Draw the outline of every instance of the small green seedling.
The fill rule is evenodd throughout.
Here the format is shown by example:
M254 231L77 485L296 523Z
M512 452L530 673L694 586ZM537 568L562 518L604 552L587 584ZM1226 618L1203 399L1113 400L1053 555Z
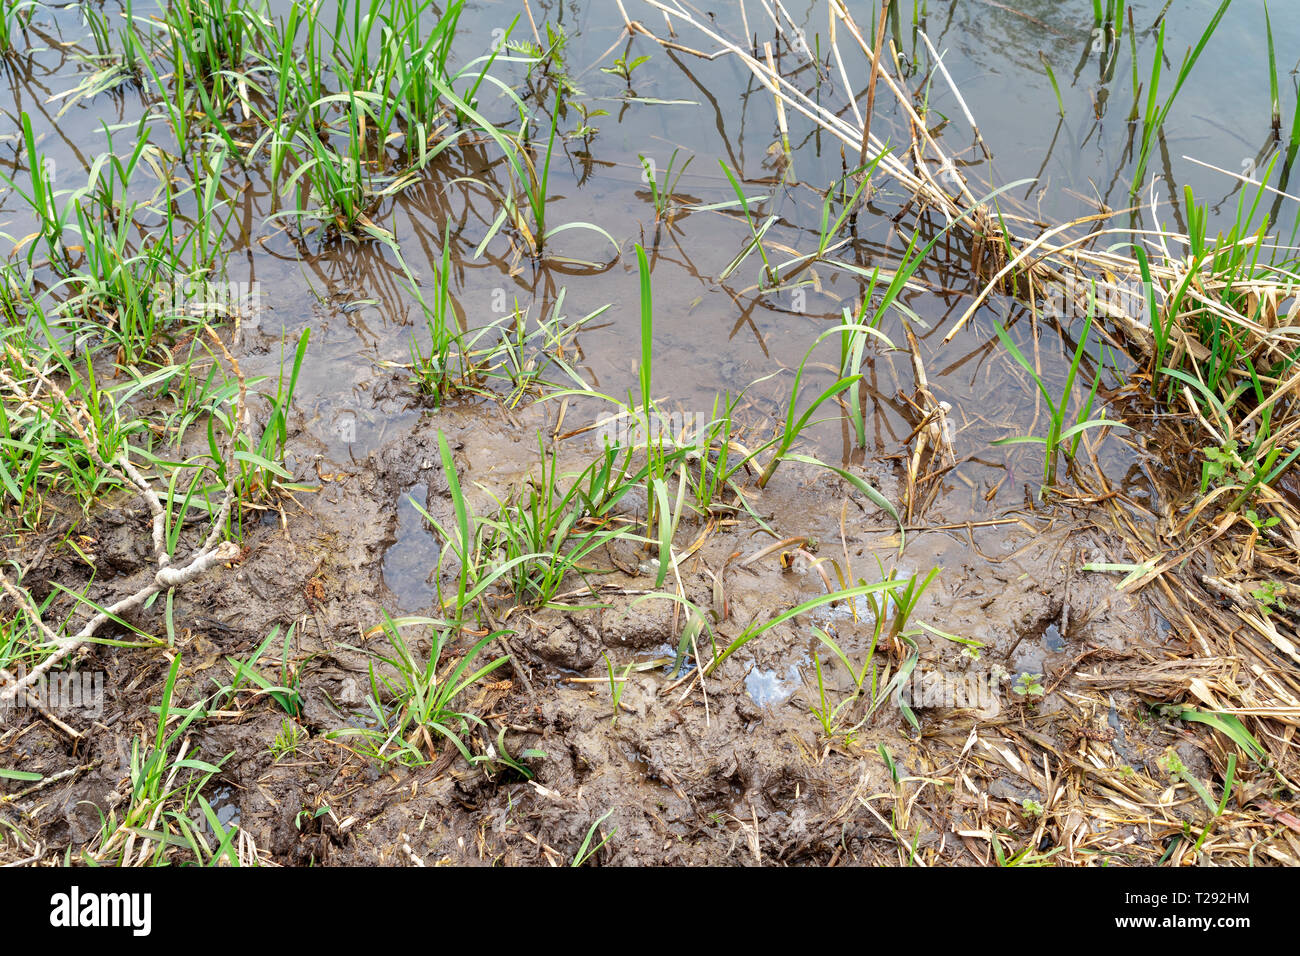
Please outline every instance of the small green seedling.
M589 829L578 851L570 865L572 867L580 867L593 857L602 847L606 845L617 831L617 827L611 830L600 843L593 847L589 847L597 829L613 812L613 807L595 821Z
M1248 509L1243 513L1247 520L1259 531L1265 530L1279 524L1281 519L1275 515L1271 516L1266 519L1261 519L1260 515L1253 509Z
M308 735L306 731L295 721L287 717L282 719L280 727L269 749L273 759L277 762L295 752Z
M295 827L301 832L304 818L310 823L318 818L331 812L331 808L326 805L315 810L303 809L298 812L295 817Z
M1238 449L1238 443L1233 439L1216 448L1203 449L1205 460L1202 469L1201 494L1205 493L1211 485L1217 486L1227 479L1229 483L1245 483L1250 480L1252 472L1240 456Z
M1284 611L1288 608L1281 598L1285 591L1285 585L1272 581L1265 581L1250 592L1266 613L1277 611Z
M1224 786L1222 797L1216 801L1211 791L1187 769L1174 749L1170 746L1157 762L1170 776L1176 782L1185 782L1202 800L1210 813L1210 818L1193 846L1193 852L1198 852L1218 818L1223 814L1233 789L1237 764L1237 755L1233 753L1229 755L1224 777ZM1184 821L1184 832L1190 835L1190 823Z
M1016 694L1027 698L1044 696L1045 691L1041 683L1043 674L1023 672L1017 678L1013 690Z
M622 78L631 90L631 77L636 68L648 61L651 57L647 54L628 60L624 57L615 58L613 67L601 68L601 72Z
M620 711L621 699L626 689L628 677L633 669L635 663L630 663L624 667L621 676L616 676L612 662L606 653L605 659L613 708L613 714L611 720L611 726L616 726Z

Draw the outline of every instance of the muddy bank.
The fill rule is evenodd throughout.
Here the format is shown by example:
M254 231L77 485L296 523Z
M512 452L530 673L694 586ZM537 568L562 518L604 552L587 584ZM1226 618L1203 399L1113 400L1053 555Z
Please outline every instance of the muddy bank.
M238 20L177 0L156 13L260 25L212 61L147 14L85 40L3 48L20 136L0 163L8 254L0 265L3 496L4 592L0 606L0 665L39 666L90 611L147 586L160 567L147 492L164 489L181 556L201 547L212 506L171 510L194 473L206 499L237 460L260 471L217 534L238 557L106 625L57 672L90 679L90 706L25 706L0 715L0 862L326 864L1072 864L1296 863L1296 589L1300 534L1293 476L1265 474L1283 460L1300 403L1262 388L1291 380L1290 285L1251 283L1232 318L1246 350L1205 366L1231 396L1158 387L1166 359L1198 382L1203 354L1226 340L1195 307L1179 317L1188 340L1159 355L1147 295L1178 288L1183 261L1164 217L1219 229L1245 184L1221 170L1291 169L1277 122L1244 163L1237 154L1260 130L1243 81L1187 86L1167 128L1145 129L1141 161L1127 108L1166 34L1160 0L1132 2L1126 27L1038 0L1015 11L960 0L909 25L896 3L879 58L841 22L842 51L821 45L840 5L775 16L768 66L744 53L751 26L736 6L674 24L693 45L742 44L720 58L623 23L617 7L539 3L540 22L498 2L397 10L407 29L364 35L342 0L332 49L304 47L279 0ZM524 546L559 550L614 528L542 601L505 575L457 607L467 509L486 536L474 582L505 570L507 509L559 489L593 463L612 430L647 474ZM673 423L727 422L657 457L624 429L655 408ZM370 114L415 56L405 43L438 30L455 39L445 63L425 58L399 108ZM42 8L12 37L83 36L88 8ZM678 480L756 453L697 510ZM1205 143L1204 115L1230 127L1204 165L1172 159ZM1199 0L1167 25L1172 51L1215 5ZM867 134L857 76L883 83ZM101 451L146 472L147 493L98 458ZM1163 167L1146 205L1128 210L1159 155ZM1159 236L1140 268L1114 251ZM1259 28L1236 6L1223 26L1240 38ZM132 49L177 72L147 81ZM428 708L428 694L467 675L463 692ZM1102 307L1077 301L1087 277L1102 282ZM459 99L477 68L489 71L472 106ZM1249 214L1235 234L1269 237ZM284 130L285 102L307 121Z
M590 562L602 572L574 582L573 609L498 610L521 672L507 666L473 689L469 709L487 721L469 740L475 755L545 753L524 759L532 780L497 762L471 768L448 744L428 749L429 766L410 768L361 756L336 732L365 720L372 662L393 652L375 625L384 613L430 613L439 543L425 522L402 525L401 497L421 487L427 512L444 519L452 508L436 447L436 428L447 432L463 482L514 482L520 475L498 467L526 439L517 425L476 404L424 417L408 433L357 461L338 462L303 452L300 467L320 475L320 491L286 500L248 528L244 558L177 596L174 649L93 649L76 667L107 672L102 716L70 721L76 740L35 712L19 712L0 738L6 765L52 776L74 763L83 770L6 806L44 846L92 847L101 818L129 797L130 738L150 737L170 655L182 658L174 700L187 705L232 681L232 658L245 660L275 626L295 628L286 659L303 704L292 717L267 696L244 692L189 732L191 753L219 765L220 802L266 863L370 863L568 863L597 819L598 863L895 863L913 853L929 863L972 864L989 860L990 841L965 835L997 821L1008 850L1061 847L1078 862L1096 845L1128 862L1147 862L1164 852L1161 829L1069 811L1081 790L1105 786L1136 798L1166 776L1158 761L1173 744L1189 767L1206 770L1196 742L1150 712L1151 697L1125 689L1124 675L1181 652L1158 613L1081 568L1108 545L1104 535L1071 521L1064 509L1023 509L990 522L947 521L941 507L926 516L934 531L911 530L900 560L897 530L838 477L792 470L751 501L780 536L808 538L818 557L845 554L860 574L943 568L913 614L934 629L918 633L917 678L906 687L919 726L889 702L865 718L860 702L842 712L843 726L862 725L828 742L813 711L822 705L812 655L819 655L824 690L833 705L845 699L854 679L806 625L824 627L856 667L873 635L866 607L828 606L746 645L700 685L662 664L629 676L615 721L606 667L674 658L682 611L672 601L651 599L653 566L627 541ZM720 645L747 626L826 590L815 567L776 553L725 573L727 619L716 625ZM718 526L680 568L685 595L705 608L713 601L713 570L761 551L772 539L747 527ZM120 542L137 540L146 514L126 508L93 522L85 533L109 594L147 564L147 554ZM969 675L967 700L926 698L924 674ZM387 582L399 533L425 560L405 562L399 596ZM883 685L905 659L885 648L875 662ZM131 621L144 632L166 633L157 606ZM1042 697L1016 692L1021 674L1041 675ZM270 752L290 724L296 745L277 757ZM278 643L261 668L274 677L284 662ZM405 606L419 585L429 588L429 603ZM427 650L428 637L410 627L415 648ZM516 420L538 428L540 411ZM1034 805L1053 809L1046 827ZM871 476L888 487L887 465ZM452 646L448 667L470 642Z

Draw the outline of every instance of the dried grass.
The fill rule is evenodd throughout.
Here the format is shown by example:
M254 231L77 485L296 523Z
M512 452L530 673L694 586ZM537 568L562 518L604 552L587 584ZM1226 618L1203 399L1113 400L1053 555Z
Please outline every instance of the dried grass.
M1068 747L1021 720L953 724L922 738L912 755L916 776L898 781L895 793L856 799L891 830L920 816L937 838L898 852L900 863L953 863L953 839L966 848L968 862L1191 864L1300 864L1300 814L1294 807L1300 768L1300 651L1295 610L1264 607L1251 591L1268 581L1287 599L1300 593L1300 490L1287 487L1288 473L1254 491L1255 522L1229 491L1171 485L1161 489L1170 504L1164 515L1152 515L1111 484L1085 437L1091 472L1076 466L1071 505L1092 505L1096 526L1108 528L1129 550L1123 560L1151 567L1124 588L1151 598L1185 644L1182 653L1134 646L1127 654L1094 653L1070 675L1066 691L1080 723ZM1123 210L1108 210L1051 228L978 201L952 156L945 154L913 107L913 95L857 23L841 0L828 2L829 57L843 90L853 90L838 41L845 36L871 69L866 116L851 97L839 111L815 101L779 69L768 44L762 56L747 39L730 38L720 24L679 0L641 0L666 25L671 41L629 16L620 0L629 35L642 34L678 52L711 59L728 55L740 60L774 96L783 115L801 115L866 161L883 154L879 168L912 196L904 211L937 214L966 234L974 296L942 340L949 343L992 295L1011 294L1030 305L1047 289L1064 290L1081 316L1094 287L1099 321L1140 365L1125 396L1134 415L1146 417L1137 451L1176 478L1201 461L1203 449L1256 435L1266 412L1272 416L1269 444L1284 456L1300 445L1300 371L1290 357L1300 346L1300 279L1287 265L1225 275L1186 253L1194 239L1175 232L1104 226ZM1118 691L1154 705L1167 704L1236 718L1261 749L1253 755L1205 723L1184 724L1219 778L1209 789L1218 797L1233 759L1232 792L1218 817L1178 774L1159 779L1125 765L1107 741L1106 716ZM1162 366L1198 368L1213 352L1197 330L1206 318L1218 320L1240 345L1225 381L1249 384L1253 370L1267 393L1262 401L1241 402L1211 422L1187 387L1166 394L1174 408L1148 397ZM939 404L917 365L917 444L908 465L908 515L925 507L928 480L951 461ZM1025 829L1023 809L988 794L992 781L1014 781L1039 793L1042 809L1032 842L1013 857L1005 834ZM888 153L871 122L877 83L889 91L908 133L907 148ZM801 41L780 0L759 0L773 31L793 52ZM1163 349L1146 315L1124 306L1136 287L1169 331ZM1138 260L1102 244L1140 241L1149 255L1149 287ZM695 50L678 33L688 26L715 48ZM1260 234L1246 237L1260 253L1285 253ZM941 71L976 133L974 120L947 72ZM1280 377L1261 373L1272 363L1289 370ZM1151 221L1160 222L1153 183ZM931 474L920 472L927 450ZM1262 529L1263 515L1280 519Z

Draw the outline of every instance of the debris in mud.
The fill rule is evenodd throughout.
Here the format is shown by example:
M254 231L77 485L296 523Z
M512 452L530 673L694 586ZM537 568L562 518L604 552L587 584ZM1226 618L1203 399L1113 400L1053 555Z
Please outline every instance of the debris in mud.
M1300 571L1294 253L1283 241L1292 155L1277 114L1269 146L1231 179L1239 204L1204 199L1223 184L1170 144L1197 140L1164 119L1228 5L1212 21L1176 84L1161 81L1160 31L1099 20L1071 85L1008 69L999 18L1058 53L1063 25L954 1L944 23L882 5L880 24L858 22L844 3L774 11L758 31L741 5L701 15L671 0L640 0L501 27L496 5L386 6L378 21L337 0L337 31L294 32L330 11L172 1L117 28L82 6L6 10L0 51L14 78L15 149L0 165L14 242L0 281L0 862L28 865L1163 865L1300 862L1296 804ZM1134 61L1168 97L1128 124L1101 123ZM975 123L977 96L1010 75L1020 109ZM1042 157L1014 137L1021 123L1059 130ZM1079 112L1094 119L1087 151L1065 148ZM57 116L33 109L60 78ZM1146 179L1156 145L1169 168ZM980 151L955 147L964 122Z

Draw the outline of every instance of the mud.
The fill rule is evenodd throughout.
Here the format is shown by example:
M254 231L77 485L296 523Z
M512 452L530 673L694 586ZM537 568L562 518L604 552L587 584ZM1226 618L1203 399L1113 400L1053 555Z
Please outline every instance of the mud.
M921 672L976 673L990 692L967 708L917 707L918 730L891 703L877 711L847 740L828 745L810 709L819 703L811 656L818 654L833 699L851 686L841 664L801 626L776 627L726 661L701 687L669 676L670 665L632 674L615 721L605 668L672 656L682 624L671 602L645 599L653 578L617 570L636 567L636 548L598 564L610 570L595 586L602 608L504 612L523 675L502 669L474 692L489 726L471 739L476 753L489 755L502 727L507 753L545 752L526 761L532 781L499 764L471 768L447 746L423 769L379 764L326 737L362 714L371 657L389 652L383 638L364 633L385 612L429 613L433 603L408 607L386 578L403 517L393 503L416 487L435 518L451 516L435 431L442 428L471 477L477 461L522 461L520 428L480 404L422 417L410 432L339 471L321 458L319 492L298 495L248 529L244 559L185 589L177 601L175 651L96 648L74 666L107 673L103 716L71 723L83 736L75 743L37 713L23 712L3 737L6 764L51 775L76 762L87 770L0 811L19 814L42 845L79 847L94 838L102 814L128 799L130 738L149 737L171 653L183 659L175 699L190 702L230 679L230 657L247 657L274 626L295 628L288 658L301 683L303 743L277 762L268 750L288 718L265 697L206 720L191 733L192 753L220 765L223 804L269 861L284 864L411 863L569 863L598 817L601 865L873 863L895 860L901 844L933 849L949 864L977 862L954 835L985 800L1015 808L1036 797L1020 779L971 766L954 778L951 765L970 736L1016 726L1066 752L1084 730L1113 729L1106 742L1124 761L1157 774L1155 761L1173 738L1135 694L1115 693L1109 713L1080 714L1078 669L1100 677L1159 650L1162 623L1153 610L1118 594L1107 577L1078 571L1106 541L1055 513L1022 510L989 527L946 522L940 508L927 519L944 530L910 532L901 566L896 529L836 476L774 482L753 503L780 535L812 537L821 555L847 552L861 575L881 564L904 572L943 568L913 617L982 644L978 659L934 633L918 636ZM729 619L717 628L724 641L748 624L825 590L812 569L782 569L776 555L726 573ZM101 600L129 590L148 566L146 514L129 505L93 521L82 537L100 569ZM720 529L682 567L686 596L705 607L711 602L713 570L734 552L753 554L769 540L745 530ZM811 612L856 663L866 651L871 630L844 604ZM911 780L931 780L910 804L907 836L891 831L892 805ZM1028 704L1013 691L1015 674L1041 673L1047 696ZM418 526L407 537L427 536L422 566L426 582L437 563L437 539ZM143 632L164 633L157 606L130 620ZM67 568L56 552L41 565L53 576ZM541 411L528 411L523 423L541 427ZM502 467L488 481L517 478ZM892 781L883 747L903 783ZM888 488L888 468L871 476Z

